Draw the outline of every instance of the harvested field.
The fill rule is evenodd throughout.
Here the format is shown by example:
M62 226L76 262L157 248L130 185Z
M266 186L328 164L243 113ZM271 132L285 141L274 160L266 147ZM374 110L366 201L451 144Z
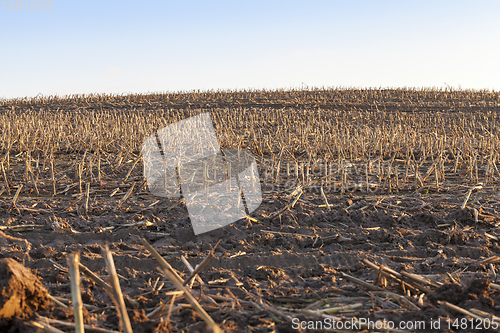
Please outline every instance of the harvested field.
M204 332L208 326L227 332L276 332L311 331L448 332L497 331L500 326L500 282L498 278L500 206L499 137L500 92L423 89L316 90L213 92L114 96L94 95L0 101L0 257L15 259L38 277L40 291L32 295L0 265L0 286L30 300L22 312L0 318L0 332L34 332L51 327L71 333L79 321L88 332ZM202 112L210 113L222 149L242 149L252 153L258 162L263 198L262 205L247 218L220 229L195 236L183 200L151 196L143 176L141 145L155 130ZM81 300L72 296L76 277L81 277ZM194 267L209 258L194 279L186 262ZM12 292L0 292L0 307L11 298ZM168 265L162 268L154 253L158 253Z

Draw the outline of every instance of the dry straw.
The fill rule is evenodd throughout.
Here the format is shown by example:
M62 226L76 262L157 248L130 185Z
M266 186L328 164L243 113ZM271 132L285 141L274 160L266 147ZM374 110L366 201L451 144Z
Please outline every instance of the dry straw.
M111 294L112 298L116 305L120 321L120 325L125 333L133 333L132 329L126 306L124 300L122 292L120 287L118 275L117 275L112 255L107 245L103 249L103 254L110 277Z
M75 333L84 333L83 303L81 297L80 284L79 261L79 253L75 253L68 255L68 261L70 273L71 281L71 291L73 303L73 310L75 321Z

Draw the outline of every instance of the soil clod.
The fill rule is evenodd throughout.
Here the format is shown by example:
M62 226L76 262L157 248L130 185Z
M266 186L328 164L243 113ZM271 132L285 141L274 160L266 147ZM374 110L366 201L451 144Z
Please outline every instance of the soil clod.
M49 303L47 290L36 276L27 268L13 259L9 258L0 259L0 319L10 319L14 317L27 318L31 316L33 312L45 308Z

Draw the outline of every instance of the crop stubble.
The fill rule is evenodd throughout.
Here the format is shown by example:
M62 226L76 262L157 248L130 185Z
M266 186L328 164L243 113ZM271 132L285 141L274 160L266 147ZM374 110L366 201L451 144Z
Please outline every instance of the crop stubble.
M15 238L2 244L2 256L16 258L37 271L53 296L69 299L69 274L55 265L66 266L66 255L78 250L82 262L96 272L107 275L99 246L109 241L121 279L123 294L140 303L130 321L137 330L167 330L167 325L147 318L175 287L155 268L159 265L145 251L137 235L146 239L185 276L191 274L179 259L184 253L192 264L199 263L222 237L216 258L199 274L207 285L203 292L219 296L216 305L205 299L203 303L223 330L262 331L291 328L290 318L319 318L329 311L342 318L361 317L400 320L404 314L428 321L447 314L454 318L467 315L443 303L447 285L452 285L465 295L453 305L500 316L497 299L495 260L483 261L498 254L498 165L500 93L483 91L422 89L318 89L310 90L188 92L184 93L116 96L97 95L25 99L0 101L0 198L2 229ZM182 119L209 111L222 149L245 149L256 155L264 194L263 205L249 219L198 237L193 236L182 201L151 197L144 182L140 160L141 142L156 130ZM83 278L84 302L91 310L87 320L117 330L116 311L105 307L111 300L98 286ZM164 315L179 331L196 329L200 318L182 296L176 297ZM382 264L396 271L422 275L409 277L383 269ZM471 289L478 279L486 279L482 290ZM348 306L341 310L325 310L325 304ZM194 281L193 294L200 290L200 281ZM49 312L52 319L62 319Z

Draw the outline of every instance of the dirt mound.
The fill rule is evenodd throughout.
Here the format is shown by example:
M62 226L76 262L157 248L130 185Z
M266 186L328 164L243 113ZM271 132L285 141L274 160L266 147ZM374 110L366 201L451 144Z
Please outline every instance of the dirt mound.
M14 317L26 318L31 316L33 312L45 308L49 302L48 297L47 290L36 276L27 268L13 259L9 258L0 259L0 319L10 319Z

